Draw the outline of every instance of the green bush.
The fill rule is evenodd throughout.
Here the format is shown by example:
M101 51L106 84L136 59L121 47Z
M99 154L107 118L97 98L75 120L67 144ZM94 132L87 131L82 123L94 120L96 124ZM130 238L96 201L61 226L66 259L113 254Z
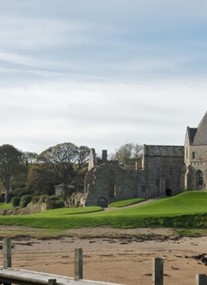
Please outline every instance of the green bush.
M54 195L52 196L50 196L46 197L45 201L47 209L52 209L61 208L65 207L65 203L64 203L63 199L60 198Z
M33 196L32 199L32 203L35 204L39 203L40 197L41 196Z
M44 194L46 195L41 195L39 199L39 203L42 204L40 203L45 203L45 202L48 196L49 198L49 195Z
M21 197L20 204L20 208L24 208L25 207L30 203L32 199L32 195L25 195Z
M19 207L20 203L20 197L13 197L11 200L12 207L15 207L13 208L18 207Z

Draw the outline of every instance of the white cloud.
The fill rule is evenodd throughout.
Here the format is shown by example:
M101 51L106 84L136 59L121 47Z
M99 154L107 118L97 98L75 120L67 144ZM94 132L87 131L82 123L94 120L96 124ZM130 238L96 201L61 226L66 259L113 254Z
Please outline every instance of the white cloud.
M196 126L205 111L205 102L207 88L206 84L201 85L202 82L193 83L181 82L161 82L153 83L147 82L139 84L129 84L102 82L97 83L67 82L51 83L33 86L28 90L11 88L6 90L1 89L0 93L6 95L1 102L0 115L1 125L0 130L4 135L0 143L6 138L16 144L21 142L21 149L25 150L29 148L29 144L34 140L36 144L33 149L28 150L39 152L50 146L60 142L69 141L73 142L79 145L86 145L100 149L105 148L114 149L118 147L123 143L131 141L139 143L164 144L182 144L187 125ZM200 111L194 112L195 109Z
M205 111L207 85L205 81L206 75L206 18L205 1L182 0L168 1L160 0L150 1L118 0L104 1L90 0L30 1L23 0L13 6L11 1L0 0L1 7L0 16L0 56L1 65L0 72L0 119L1 143L11 143L23 150L35 151L39 152L52 145L66 141L70 141L79 145L83 144L100 149L105 148L112 150L127 142L159 144L182 144L186 125L196 126Z
M87 42L87 40L84 36L84 34L88 29L87 23L83 23L79 21L56 19L33 17L30 17L15 15L1 15L0 20L0 25L5 28L0 30L0 39L1 49L8 48L12 50L14 49L25 50L29 49L34 51L40 48L56 47L60 46L65 43L72 45L79 45Z

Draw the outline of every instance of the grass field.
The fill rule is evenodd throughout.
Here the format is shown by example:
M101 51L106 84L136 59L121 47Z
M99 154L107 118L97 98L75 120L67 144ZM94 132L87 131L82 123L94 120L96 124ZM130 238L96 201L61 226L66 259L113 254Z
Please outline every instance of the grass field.
M109 226L119 228L151 227L166 227L199 228L207 228L207 192L202 192L190 191L171 197L158 199L147 203L140 203L132 207L124 207L103 211L100 207L72 208L52 210L36 214L29 215L9 216L0 216L0 225L17 225L53 229L64 229L86 227Z
M136 204L144 201L146 199L142 198L134 198L132 199L117 201L109 204L111 205L108 206L118 208L125 207L127 206Z
M12 207L11 203L6 203L8 204L2 203L0 203L0 210L8 209L12 209Z

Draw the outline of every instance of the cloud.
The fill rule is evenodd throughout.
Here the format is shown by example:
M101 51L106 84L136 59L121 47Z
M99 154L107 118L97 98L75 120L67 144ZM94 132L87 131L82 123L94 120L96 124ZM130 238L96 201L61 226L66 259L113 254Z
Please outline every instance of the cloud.
M134 84L118 84L107 82L86 83L78 82L72 82L50 83L37 86L32 86L29 90L10 88L0 90L0 94L6 94L1 103L0 114L1 125L0 130L4 135L3 139L7 138L9 142L18 143L21 149L35 151L39 152L50 146L61 142L68 141L74 142L78 145L86 145L100 149L107 148L111 151L119 146L123 143L129 142L159 144L182 144L187 125L195 126L195 122L198 123L205 110L205 105L201 110L199 101L205 102L205 98L207 89L207 84L200 82L189 83L183 82L165 82ZM183 108L184 104L178 104L179 100L182 93L182 102L185 101L185 109ZM30 148L33 139L36 145L33 149ZM199 108L200 112L193 112ZM189 98L193 98L190 103Z
M1 103L0 107L1 133L0 143L6 142L16 145L21 149L39 152L52 145L66 141L70 141L79 145L83 144L100 149L105 148L112 150L127 142L161 144L182 144L186 125L195 126L205 111L207 86L206 81L206 4L204 0L195 1L191 0L155 1L113 0L109 1L85 0L57 0L34 1L22 0L17 2L9 0L0 0L1 7L0 16L0 25L5 28L0 30L0 85Z

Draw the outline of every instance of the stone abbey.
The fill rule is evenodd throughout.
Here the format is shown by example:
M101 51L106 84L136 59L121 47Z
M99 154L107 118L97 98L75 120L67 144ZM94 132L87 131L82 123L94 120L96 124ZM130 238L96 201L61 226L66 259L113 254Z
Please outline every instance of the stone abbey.
M184 146L147 145L143 145L143 150L142 157L137 160L133 160L123 166L119 165L118 161L112 161L107 159L107 150L103 151L101 161L97 162L95 150L91 149L89 158L88 171L85 178L84 191L79 198L79 205L96 205L105 206L114 201L139 197L143 197L147 199L154 197L175 195L176 194L189 189L205 189L207 180L207 111L197 128L187 127Z

